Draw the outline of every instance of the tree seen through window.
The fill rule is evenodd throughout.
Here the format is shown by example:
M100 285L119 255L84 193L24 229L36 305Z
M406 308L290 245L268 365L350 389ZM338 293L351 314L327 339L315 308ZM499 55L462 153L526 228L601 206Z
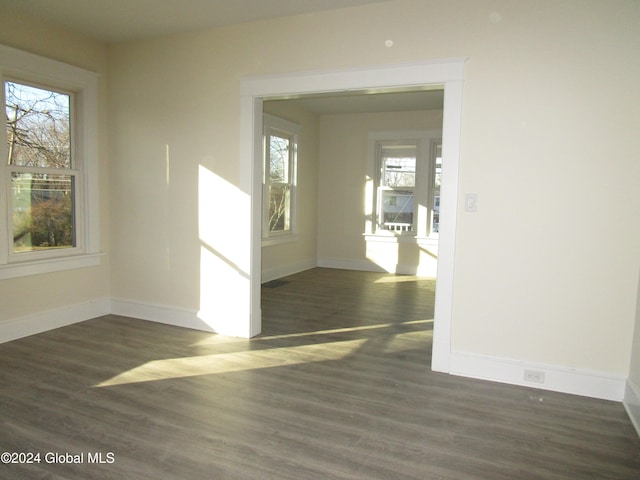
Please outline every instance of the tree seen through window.
M72 168L71 115L71 96L67 94L10 81L5 81L6 136L11 188L10 202L14 253L26 252L47 249L73 247L75 243L74 226L74 185L77 172Z

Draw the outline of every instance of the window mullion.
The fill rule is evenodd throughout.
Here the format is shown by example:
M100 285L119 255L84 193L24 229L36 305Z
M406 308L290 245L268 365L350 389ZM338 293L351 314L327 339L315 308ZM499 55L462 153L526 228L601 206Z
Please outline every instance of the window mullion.
M32 166L7 165L7 167L10 173L16 172L17 173L33 173L42 174L63 175L67 175L76 176L80 174L80 170L76 169L52 168Z

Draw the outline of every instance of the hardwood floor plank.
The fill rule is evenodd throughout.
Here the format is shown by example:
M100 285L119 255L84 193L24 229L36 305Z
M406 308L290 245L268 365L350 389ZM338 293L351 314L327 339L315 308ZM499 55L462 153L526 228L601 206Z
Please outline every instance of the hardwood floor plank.
M111 315L0 345L0 451L115 453L114 464L62 464L0 465L0 478L42 479L394 479L508 480L519 479L600 479L633 480L640 478L640 442L621 404L434 373L429 371L435 282L431 279L362 272L315 269L286 278L286 284L263 290L263 335L251 340L231 338Z

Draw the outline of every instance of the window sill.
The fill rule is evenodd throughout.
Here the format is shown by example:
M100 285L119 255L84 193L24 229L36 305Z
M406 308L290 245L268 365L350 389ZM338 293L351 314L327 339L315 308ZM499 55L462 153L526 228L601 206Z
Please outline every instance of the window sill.
M13 263L4 265L0 265L0 280L15 278L81 268L92 267L100 264L100 258L105 254L101 253L87 254L43 260L36 260L27 262Z
M293 243L298 240L298 236L294 234L285 235L277 236L273 237L263 238L261 243L262 247L266 247L286 244Z

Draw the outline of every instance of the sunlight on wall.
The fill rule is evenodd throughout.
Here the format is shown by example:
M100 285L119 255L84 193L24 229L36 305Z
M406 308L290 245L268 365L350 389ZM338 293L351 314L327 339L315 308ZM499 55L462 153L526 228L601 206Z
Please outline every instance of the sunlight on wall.
M382 269L383 271L391 273L408 273L398 271L399 258L398 254L399 244L395 242L390 243L381 241L366 241L366 258L374 263Z
M236 336L248 336L250 287L249 276L250 254L250 200L249 195L200 164L198 176L198 208L200 247L200 306L198 317L220 334Z
M418 204L417 221L419 225L428 225L429 213L428 208L422 201Z
M374 181L368 174L365 178L365 193L363 205L365 233L366 258L382 270L389 273L416 275L435 277L437 268L437 255L431 251L437 252L437 240L434 246L436 248L426 248L418 243L415 236L398 237L390 232L377 233L374 208ZM418 224L427 225L428 208L420 202L418 206Z
M165 219L169 215L171 199L170 196L171 180L170 176L171 164L170 144L165 144L165 173L166 193L164 197L164 204L163 206L165 214ZM165 267L167 272L171 272L172 268L171 262L172 258L171 245L171 237L168 230L168 226L171 222L165 221L164 231L165 247Z
M418 274L422 276L436 278L437 274L438 261L438 244L434 245L418 245L419 253L419 263Z
M435 278L437 273L438 248L437 240L427 245L422 243L425 240L419 240L412 236L396 238L391 236L372 236L366 236L366 258L385 272L407 275L415 275Z
M374 196L374 185L373 178L367 175L365 179L365 195L363 205L364 205L365 223L365 233L370 234L374 233L374 221L373 217L374 213L373 208L373 203L371 200Z

